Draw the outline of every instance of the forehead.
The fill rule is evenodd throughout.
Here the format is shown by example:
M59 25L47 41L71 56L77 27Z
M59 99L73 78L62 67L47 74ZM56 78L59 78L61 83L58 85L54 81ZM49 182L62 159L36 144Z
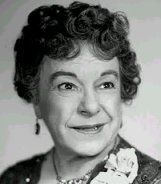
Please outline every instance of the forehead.
M95 56L92 53L89 49L89 48L84 46L81 51L80 55L77 57L70 60L55 60L45 56L43 60L42 73L44 75L49 75L55 72L61 71L70 72L74 73L81 77L83 77L87 75L92 76L92 75L96 77L100 75L102 73L109 70L110 71L114 71L119 74L119 64L117 58L113 58L112 60L103 60L99 59Z

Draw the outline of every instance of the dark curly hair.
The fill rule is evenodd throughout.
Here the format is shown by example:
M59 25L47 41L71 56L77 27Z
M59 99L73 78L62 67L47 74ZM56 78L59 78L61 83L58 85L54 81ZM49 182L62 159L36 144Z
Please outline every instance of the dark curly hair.
M31 12L28 17L28 23L23 27L21 36L17 40L14 47L15 57L15 66L14 85L18 95L29 103L33 102L33 101L37 95L37 89L39 82L40 67L43 57L46 55L51 58L60 60L66 59L70 59L77 56L81 50L81 42L85 42L91 45L95 56L108 61L116 56L119 62L121 81L121 99L125 102L133 99L137 92L138 86L141 80L140 78L139 67L136 61L136 53L131 49L129 41L127 37L129 30L129 22L125 15L121 12L111 12L107 9L103 8L99 5L90 5L86 3L74 2L66 8L60 5L42 6Z

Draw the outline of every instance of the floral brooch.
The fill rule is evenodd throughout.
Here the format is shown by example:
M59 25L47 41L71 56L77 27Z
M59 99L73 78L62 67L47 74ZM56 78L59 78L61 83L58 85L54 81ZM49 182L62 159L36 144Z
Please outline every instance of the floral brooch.
M133 182L137 175L138 169L138 162L137 157L135 153L135 149L134 148L130 148L124 149L121 148L117 154L116 155L112 154L105 160L107 160L105 165L104 167L108 170L105 172L101 172L89 183L92 184L130 184Z

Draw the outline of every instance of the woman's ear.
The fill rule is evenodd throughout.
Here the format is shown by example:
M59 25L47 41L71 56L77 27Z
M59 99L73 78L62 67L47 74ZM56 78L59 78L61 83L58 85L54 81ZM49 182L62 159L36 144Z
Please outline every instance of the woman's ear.
M39 98L38 88L36 88L31 91L32 93L33 99L32 97L32 102L36 117L39 119L41 119L42 118L41 113L40 107Z
M34 109L36 117L39 119L41 119L42 118L41 113L40 107L39 104L33 104Z

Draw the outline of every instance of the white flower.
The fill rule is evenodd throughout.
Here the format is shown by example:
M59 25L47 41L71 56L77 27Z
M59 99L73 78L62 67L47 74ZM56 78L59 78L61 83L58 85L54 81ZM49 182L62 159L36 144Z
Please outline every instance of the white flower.
M109 172L101 172L92 180L90 184L129 184L128 180L125 174L116 172L111 170L107 171Z
M138 169L138 164L137 157L135 153L135 149L133 148L129 148L125 149L120 149L120 150L116 155L112 154L111 153L106 163L105 168L107 168L107 172L100 172L91 182L91 184L130 184L133 182L137 175Z

